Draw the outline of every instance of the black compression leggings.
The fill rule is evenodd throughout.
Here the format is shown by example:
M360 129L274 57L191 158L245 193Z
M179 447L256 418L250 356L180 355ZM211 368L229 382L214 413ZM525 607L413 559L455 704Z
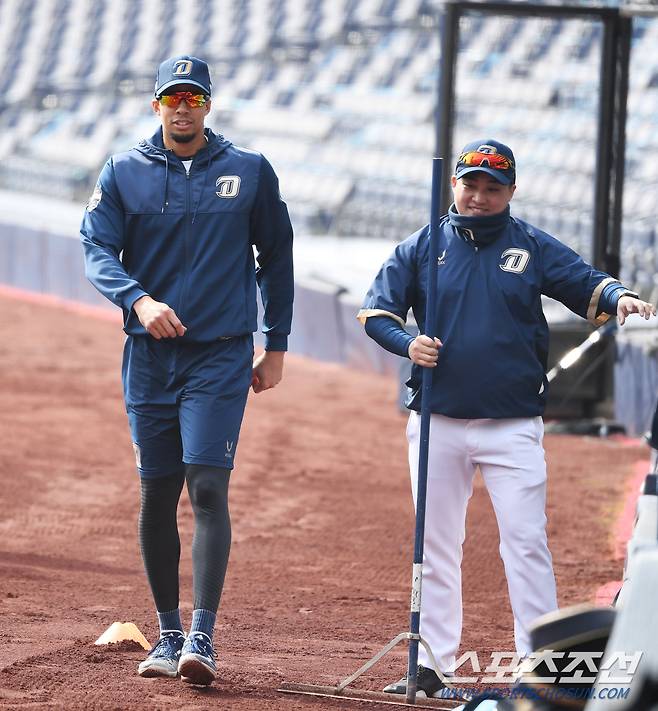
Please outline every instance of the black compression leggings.
M194 609L204 609L213 612L217 611L224 583L231 543L231 525L228 504L228 493L230 470L203 465L186 465L186 477L189 495L195 518L195 525L192 549L194 597Z
M139 538L143 561L156 606L158 612L165 612L177 609L179 605L179 580L178 573L180 553L180 542L177 525L176 515L178 503L184 480L183 475L173 475L153 479L141 478L141 505L139 519Z
M228 505L228 490L230 470L202 465L185 465L185 476L175 475L153 479L141 478L141 506L139 520L139 537L143 560L157 610L162 613L179 607L179 573L180 543L176 519L176 512L183 484L186 479L195 519L195 525L192 549L194 592L194 608L216 612L223 587L231 543L231 529Z

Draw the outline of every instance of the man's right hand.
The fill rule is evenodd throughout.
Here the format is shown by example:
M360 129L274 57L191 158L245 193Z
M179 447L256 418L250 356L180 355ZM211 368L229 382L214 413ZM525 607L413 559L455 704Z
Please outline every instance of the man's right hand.
M149 334L157 340L164 338L173 338L184 335L187 329L181 322L172 308L165 303L159 302L147 295L141 297L133 304L133 308L139 320Z
M426 335L419 335L411 342L408 349L409 357L414 363L423 367L436 367L438 360L439 350L443 343L437 338L433 339Z

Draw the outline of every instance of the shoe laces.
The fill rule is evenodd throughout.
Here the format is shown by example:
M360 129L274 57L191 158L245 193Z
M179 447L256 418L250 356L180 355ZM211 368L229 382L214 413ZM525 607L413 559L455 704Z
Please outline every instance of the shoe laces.
M216 659L217 655L213 647L212 640L206 633L200 632L193 632L189 634L188 639L191 647L198 649L201 654L212 659Z
M164 631L149 653L149 656L170 658L179 652L183 644L184 636L181 631Z

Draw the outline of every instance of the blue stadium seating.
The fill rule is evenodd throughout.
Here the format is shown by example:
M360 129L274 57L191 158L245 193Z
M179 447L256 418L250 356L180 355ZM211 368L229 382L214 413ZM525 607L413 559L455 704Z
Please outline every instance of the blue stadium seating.
M229 4L214 0L29 0L0 0L0 62L5 80L0 109L4 130L0 136L0 188L38 192L84 201L107 154L130 146L157 126L149 105L156 63L169 54L188 52L205 57L213 68L216 100L209 124L238 143L265 152L276 167L297 231L401 239L427 221L439 57L437 0L246 0ZM587 255L591 240L598 70L602 29L592 20L519 19L472 14L462 19L457 77L455 147L477 136L494 136L513 145L519 166L518 189L513 205L517 214L537 223ZM638 16L634 21L627 141L627 177L624 202L623 277L648 295L655 292L655 258L646 263L646 250L655 250L656 205L658 201L658 162L650 158L658 146L655 118L658 114L658 18Z

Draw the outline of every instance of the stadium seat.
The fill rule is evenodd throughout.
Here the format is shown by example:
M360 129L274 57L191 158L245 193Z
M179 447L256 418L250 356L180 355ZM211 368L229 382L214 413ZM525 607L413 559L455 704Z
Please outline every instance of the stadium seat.
M155 63L168 54L188 51L207 57L214 71L217 96L209 124L240 144L264 151L290 184L281 183L294 219L297 211L306 223L400 238L412 221L416 225L427 202L430 163L435 141L434 117L439 57L437 29L430 14L439 8L438 0L285 0L227 4L212 0L193 0L185 6L191 20L169 36L166 31L182 4L179 0L118 0L90 5L84 0L6 0L0 4L0 64L10 78L0 110L7 127L0 141L0 158L11 161L0 168L0 185L20 190L28 179L50 193L53 174L59 176L58 192L78 200L85 199L107 154L127 147L156 127L149 105ZM479 135L494 135L513 144L518 159L520 188L514 204L524 216L547 217L546 227L560 229L560 238L577 247L585 240L576 209L589 210L593 197L596 90L601 32L594 22L498 17L474 13L463 18L457 72L455 146ZM655 117L658 113L658 64L653 49L658 38L658 20L646 17L635 20L628 111L627 154L630 177L642 165L642 183L636 190L629 176L624 204L625 246L643 234L636 223L655 218L654 207L658 199L658 162L643 160L656 146ZM384 175L389 192L374 199L372 191L355 189L362 180L381 181ZM8 169L20 155L40 157L42 176L31 175L37 164L26 161L17 171ZM332 187L309 192L309 166ZM535 203L546 198L550 209L538 209Z

